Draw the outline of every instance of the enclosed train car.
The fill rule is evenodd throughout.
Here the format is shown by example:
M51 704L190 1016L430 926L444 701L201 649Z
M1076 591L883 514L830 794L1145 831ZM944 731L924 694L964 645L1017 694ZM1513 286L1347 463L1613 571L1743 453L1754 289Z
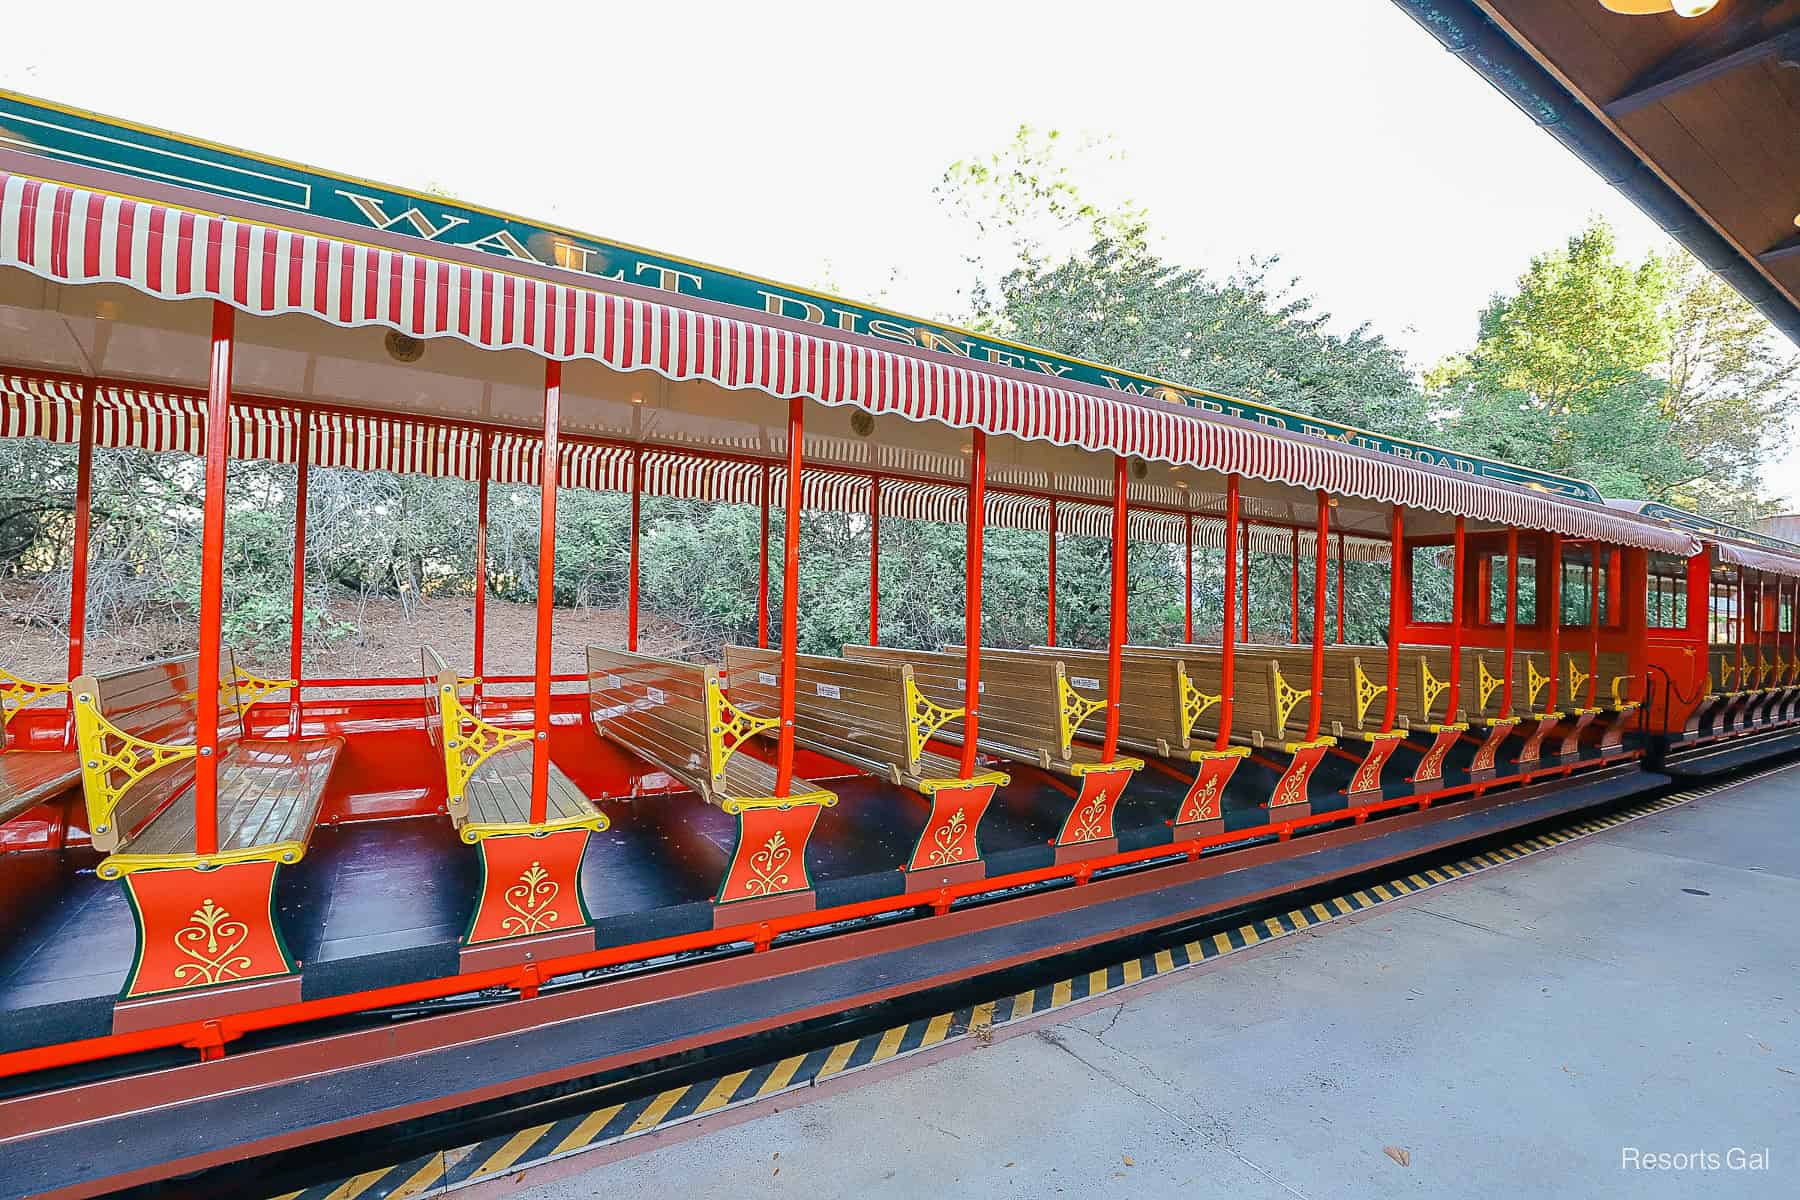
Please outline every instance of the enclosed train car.
M1318 437L1166 391L1143 397L1023 365L1027 351L949 355L922 324L906 340L706 299L588 271L526 236L430 242L431 214L360 228L272 202L287 166L192 143L208 170L177 178L128 155L98 166L46 132L43 147L0 151L0 435L68 444L79 462L67 668L59 679L0 678L7 732L0 758L0 1191L80 1196L591 1074L1171 923L1663 786L1649 765L1794 718L1791 600L1800 557L1720 540L1593 500L1580 485L1488 463L1432 464L1428 452L1373 437ZM302 654L309 472L325 468L400 472L479 486L472 544L485 545L489 484L537 489L540 573L533 662L487 662L481 587L472 644L430 646L405 678L307 679ZM556 497L572 487L629 493L634 598L642 495L686 496L762 506L762 604L780 579L778 619L750 644L688 662L639 652L635 599L625 645L584 646L585 672L553 674ZM204 503L199 629L190 653L98 672L83 660L92 458L113 447L189 456ZM884 643L873 574L867 643L798 653L802 509L957 522L966 545L965 626L957 645ZM235 458L290 463L296 471L294 645L289 663L240 661L222 634L227 469ZM1042 530L1050 544L1047 623L1039 645L984 645L980 565L989 526ZM1189 564L1182 641L1139 645L1127 635L1127 544L1171 539ZM1058 643L1055 545L1077 531L1111 541L1109 632L1102 645ZM1381 640L1344 641L1345 560L1385 563L1391 583ZM1292 619L1283 639L1249 628L1251 555L1290 560ZM1195 625L1195 547L1221 550L1222 619ZM167 152L170 138L63 112L64 126ZM254 163L262 191L232 196L220 172ZM1677 636L1661 606L1676 567L1685 589ZM1731 640L1730 682L1704 676ZM786 526L771 562L770 513Z

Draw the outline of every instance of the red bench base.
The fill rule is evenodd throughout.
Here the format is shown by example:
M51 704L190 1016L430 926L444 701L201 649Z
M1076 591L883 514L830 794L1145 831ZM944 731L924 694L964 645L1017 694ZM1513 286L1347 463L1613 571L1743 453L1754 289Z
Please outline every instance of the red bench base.
M589 919L581 893L579 874L590 834L585 828L534 834L490 836L478 842L482 872L481 888L464 942L465 946L538 935L571 928L587 928Z
M274 923L273 893L280 865L274 862L247 862L203 870L181 868L133 872L122 879L137 922L137 947L134 963L120 998L127 999L293 974L296 969Z

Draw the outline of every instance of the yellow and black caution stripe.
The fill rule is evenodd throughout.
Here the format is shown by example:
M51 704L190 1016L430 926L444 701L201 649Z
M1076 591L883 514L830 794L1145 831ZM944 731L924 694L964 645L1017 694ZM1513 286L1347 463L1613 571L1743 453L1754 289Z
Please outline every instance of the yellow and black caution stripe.
M1420 891L1589 836L1788 768L1778 768L1727 783L1663 796L1443 865L1426 869L1009 996L914 1021L758 1067L687 1084L457 1148L282 1195L275 1200L395 1200L429 1196L804 1087L962 1038L988 1039L993 1028L1097 997L1268 941L1278 939Z

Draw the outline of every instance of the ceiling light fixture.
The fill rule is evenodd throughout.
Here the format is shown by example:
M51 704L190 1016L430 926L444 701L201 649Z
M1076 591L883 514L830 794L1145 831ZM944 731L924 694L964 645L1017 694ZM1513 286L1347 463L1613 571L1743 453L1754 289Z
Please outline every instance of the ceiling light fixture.
M1601 5L1610 11L1626 15L1652 15L1671 11L1684 18L1694 18L1704 15L1717 6L1718 0L1600 0Z

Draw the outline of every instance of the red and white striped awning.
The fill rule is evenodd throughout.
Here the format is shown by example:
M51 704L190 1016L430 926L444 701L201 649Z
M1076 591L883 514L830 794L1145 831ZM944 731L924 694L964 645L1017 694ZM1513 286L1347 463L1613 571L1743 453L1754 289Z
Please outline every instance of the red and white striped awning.
M1714 544L1719 562L1726 564L1764 572L1800 578L1800 557L1736 542L1720 541Z
M594 360L620 371L649 370L671 380L698 380L958 427L1240 475L1250 479L1484 521L1678 553L1691 553L1696 544L1689 535L1595 505L1487 483L1337 444L1276 432L1188 408L1054 386L1005 373L754 322L469 265L146 202L0 172L0 263L64 284L116 283L162 299L218 299L257 316L297 312L343 327L384 326L421 338L452 337L488 349L520 348L549 358Z

